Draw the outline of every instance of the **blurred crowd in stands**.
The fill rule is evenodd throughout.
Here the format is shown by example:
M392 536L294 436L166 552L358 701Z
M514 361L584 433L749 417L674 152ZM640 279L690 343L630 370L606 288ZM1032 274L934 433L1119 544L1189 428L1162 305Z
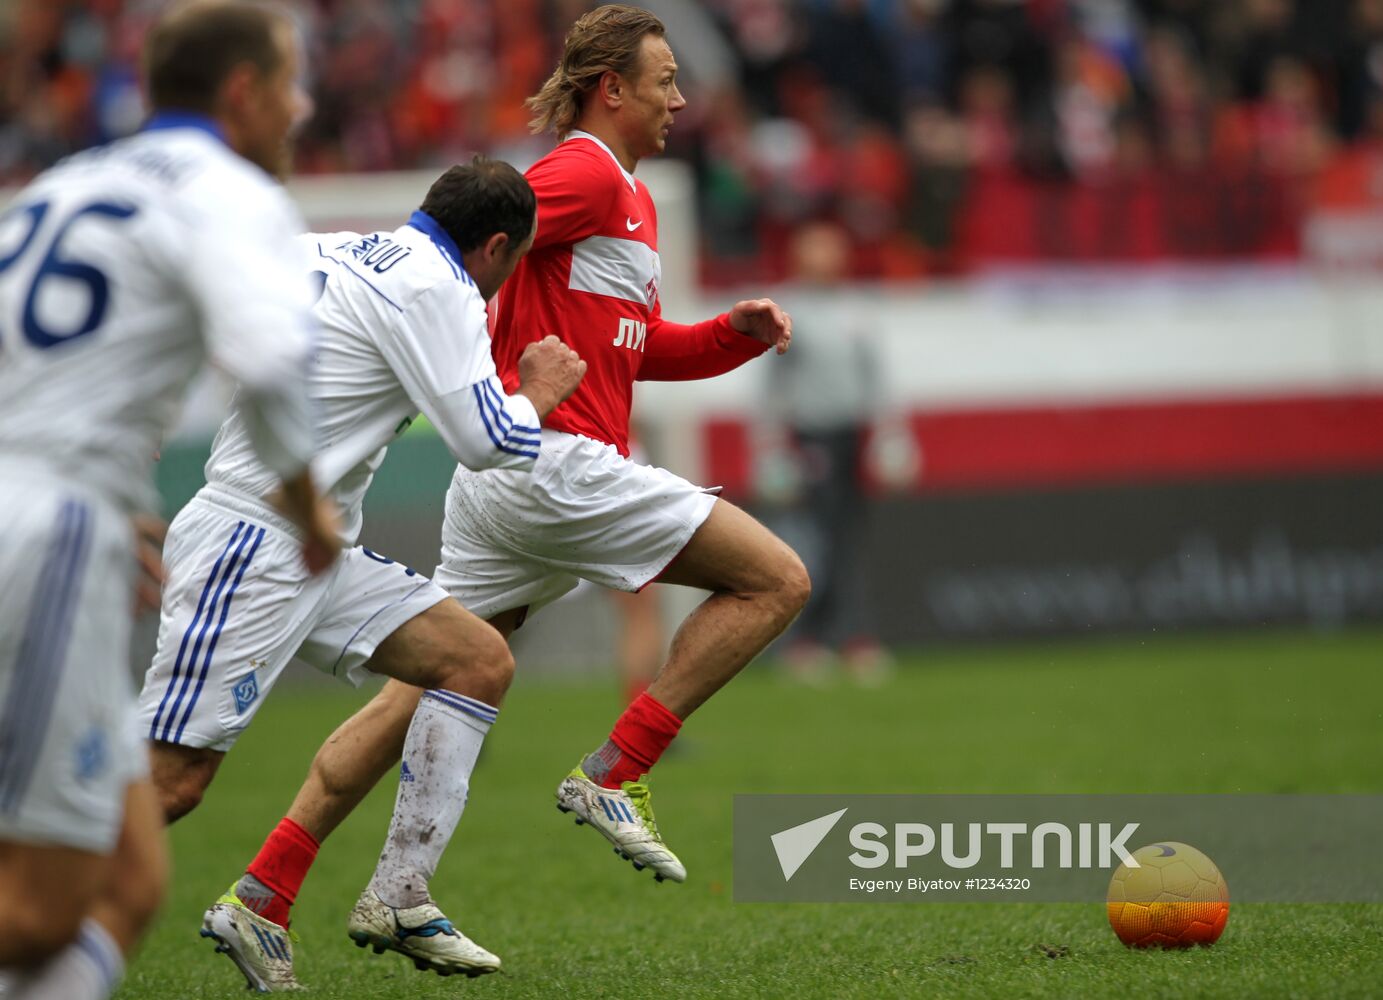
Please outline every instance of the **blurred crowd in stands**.
M711 281L779 276L793 230L809 220L833 217L853 235L855 271L866 278L947 273L992 258L1141 260L1286 255L1296 252L1302 212L1323 172L1349 152L1383 145L1383 0L654 0L645 4L667 21L690 105L675 125L669 152L693 163L699 182L705 277ZM294 0L308 34L317 113L300 142L299 172L369 171L443 165L478 149L526 163L543 152L545 141L527 136L524 100L552 69L565 27L590 5L582 0ZM160 0L13 0L0 11L0 182L19 180L70 151L127 132L141 119L135 54Z

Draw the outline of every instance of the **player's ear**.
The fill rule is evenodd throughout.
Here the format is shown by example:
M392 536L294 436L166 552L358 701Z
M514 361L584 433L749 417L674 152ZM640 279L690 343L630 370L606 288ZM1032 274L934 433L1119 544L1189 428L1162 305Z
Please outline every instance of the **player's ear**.
M508 249L509 239L508 234L503 232L497 232L487 239L485 243L485 255L487 259L500 259Z
M252 63L244 62L232 68L223 81L218 92L215 109L215 117L227 118L237 122L256 102L256 90L262 74Z
M612 71L607 71L601 76L597 86L599 97L608 108L615 109L622 105L625 82L619 73Z

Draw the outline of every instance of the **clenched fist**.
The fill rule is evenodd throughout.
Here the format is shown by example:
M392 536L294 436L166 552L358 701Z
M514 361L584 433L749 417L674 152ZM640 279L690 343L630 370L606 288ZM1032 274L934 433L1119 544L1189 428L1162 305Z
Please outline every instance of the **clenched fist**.
M540 341L530 343L523 352L518 363L520 383L517 391L532 402L541 420L545 420L554 408L573 393L587 370L587 364L555 335L548 335Z
M790 315L771 299L740 300L729 313L729 322L734 329L775 349L778 355L784 355L790 347L792 336L792 321Z

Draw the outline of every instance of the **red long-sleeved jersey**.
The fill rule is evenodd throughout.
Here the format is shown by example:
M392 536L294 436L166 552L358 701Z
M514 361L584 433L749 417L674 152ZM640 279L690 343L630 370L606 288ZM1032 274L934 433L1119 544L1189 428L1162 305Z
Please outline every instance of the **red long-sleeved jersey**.
M611 444L627 457L632 388L634 380L691 380L722 374L763 353L769 346L733 330L726 314L690 326L663 321L657 292L661 275L655 207L646 187L622 168L609 148L593 136L577 131L526 172L539 206L533 248L502 288L496 304L493 344L495 364L508 392L518 388L517 361L527 344L554 333L588 362L587 373L577 390L544 421L545 426Z

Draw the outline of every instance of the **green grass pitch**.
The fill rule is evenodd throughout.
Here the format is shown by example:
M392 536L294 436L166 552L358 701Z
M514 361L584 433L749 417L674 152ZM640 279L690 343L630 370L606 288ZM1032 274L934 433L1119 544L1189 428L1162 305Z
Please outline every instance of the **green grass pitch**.
M295 908L299 976L318 998L491 997L1366 997L1383 995L1383 905L1257 905L1233 907L1225 936L1212 948L1179 953L1128 952L1108 929L1102 904L749 905L731 901L731 806L736 792L1383 792L1383 632L1349 632L1336 635L1273 634L943 650L907 657L891 684L874 692L843 684L824 692L785 685L769 670L752 667L694 717L653 781L660 825L690 871L686 885L660 884L616 859L601 837L554 810L552 789L580 754L602 739L618 710L615 683L523 683L512 689L481 761L460 831L433 884L434 894L457 924L504 959L505 972L473 981L418 973L403 957L359 951L344 935L345 916L373 867L395 791L388 779L324 847ZM244 979L197 934L201 912L241 870L286 808L316 745L367 695L343 689L299 687L275 692L226 764L201 809L171 831L176 873L166 910L131 968L120 998L240 997Z

